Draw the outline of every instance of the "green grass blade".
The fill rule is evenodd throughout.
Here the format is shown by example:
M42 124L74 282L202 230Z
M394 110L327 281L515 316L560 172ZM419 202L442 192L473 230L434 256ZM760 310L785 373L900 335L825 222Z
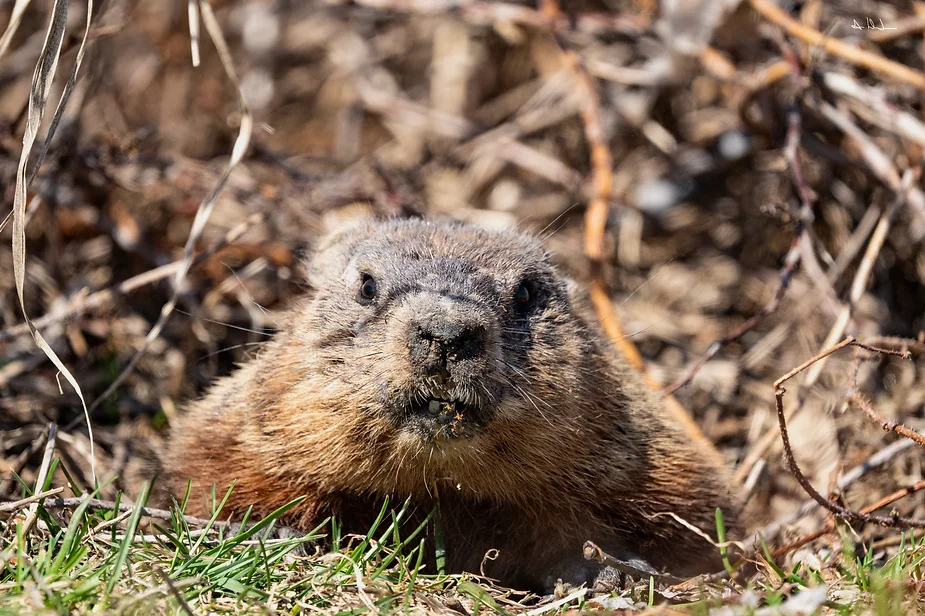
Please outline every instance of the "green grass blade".
M106 585L105 594L110 595L118 582L121 576L123 568L128 558L128 554L134 543L134 537L140 521L143 508L147 502L150 492L152 486L152 482L145 482L143 485L132 514L129 518L126 528L123 540L119 547L111 575Z

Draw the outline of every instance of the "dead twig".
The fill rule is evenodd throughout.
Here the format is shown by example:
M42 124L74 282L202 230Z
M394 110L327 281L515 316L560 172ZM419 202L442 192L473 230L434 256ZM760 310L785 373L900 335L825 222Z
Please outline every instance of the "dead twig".
M787 112L788 128L784 151L792 176L793 184L801 203L796 220L793 243L784 258L783 264L778 273L778 286L773 297L761 310L727 335L713 342L691 367L683 377L665 389L666 394L671 394L691 381L705 364L727 345L739 339L750 331L768 316L777 310L792 281L795 270L802 260L814 280L823 279L826 293L834 297L834 292L816 260L809 234L814 216L813 211L816 195L806 182L799 159L799 148L802 132L802 122L795 94ZM797 56L784 46L788 66L798 91L802 89L802 73Z
M802 24L788 15L770 0L749 0L749 5L764 18L778 26L791 35L852 63L912 85L925 90L925 74L909 67L863 50L842 41L827 36L815 29Z
M901 137L915 142L921 145L925 145L925 123L914 116L895 106L875 90L859 83L849 75L829 71L823 74L822 79L823 85L835 93L845 95L869 108L870 113L865 114L867 120Z
M23 499L11 502L4 503L0 503L0 513L7 513L16 511L27 505L39 500L62 493L64 489L63 487L58 487L42 492L33 495Z
M136 351L129 363L112 383L91 405L91 410L96 408L118 389L132 371L142 356L163 330L178 301L183 282L192 264L195 245L209 219L219 196L225 187L231 174L244 157L250 142L253 126L253 119L243 93L232 58L217 20L209 4L203 0L198 0L200 13L207 32L216 48L227 77L235 88L240 117L239 131L233 146L231 156L215 186L200 204L184 247L182 264L176 273L173 293L170 300L163 306L157 321L146 337L141 348Z
M892 493L867 506L861 510L864 513L872 513L872 512L890 505L897 501L925 488L925 479L920 481Z
M76 508L87 500L83 497L74 497L70 498L46 498L40 505L46 509L61 509ZM153 519L165 521L171 521L174 517L174 513L168 510L146 507L141 507L141 515ZM205 526L210 524L215 527L230 527L231 523L212 520L183 515L183 519L186 523L196 526ZM116 503L112 501L108 501L97 499L88 499L87 510L96 511L111 511L115 509ZM137 506L130 504L120 503L118 509L120 513L133 512Z
M902 439L890 444L877 452L841 476L836 483L835 489L836 493L843 491L855 482L916 446L913 441ZM812 499L808 499L784 518L764 527L759 534L769 541L776 537L782 528L810 514L818 508L818 503Z
M846 134L855 144L869 169L878 179L895 193L908 193L907 200L914 209L921 217L925 217L925 192L915 184L917 176L909 186L903 179L896 167L865 131L856 125L849 116L827 103L822 102L819 106L819 112ZM921 235L921 231L916 231L916 235Z
M0 494L8 492L15 483L15 476L20 474L30 458L43 448L43 439L47 439L47 436L52 426L50 425L44 429L40 438L33 439L29 447L22 451L16 459L10 466L9 471L9 478L0 483ZM0 371L0 386L3 385L2 371Z
M823 346L829 346L844 335L851 317L854 307L861 298L869 283L874 264L889 234L894 219L901 204L905 202L907 193L918 176L917 172L907 171L898 194L889 208L883 214L869 241L862 260L851 286L848 301L843 307ZM807 387L815 384L824 367L824 361L814 366L809 372L802 386Z
M908 440L898 440L880 450L844 474L837 480L834 491L835 494L843 491L852 484L915 446L915 442ZM743 562L753 558L758 552L761 539L770 542L778 535L782 528L797 521L810 514L818 508L819 504L816 500L811 498L803 503L783 519L776 521L757 532L738 562ZM795 542L782 547L771 554L775 557L781 555L822 536L828 532L827 527L803 538L801 543L797 546ZM711 575L709 579L714 580L726 579L729 572L724 571ZM870 506L862 510L863 513L871 513L874 509L868 510Z
M812 485L802 472L794 457L789 438L784 409L785 383L811 366L844 348L852 346L874 352L906 358L910 355L908 351L881 348L862 343L848 336L845 340L821 352L775 381L774 388L777 416L787 465L801 486L818 504L846 521L878 524L885 527L902 528L925 528L925 520L895 516L875 516L846 508L820 494Z
M183 258L132 277L112 287L88 295L80 293L74 295L68 305L62 310L46 314L33 321L35 326L43 328L56 323L65 322L149 284L159 281L177 273L183 265ZM252 227L263 222L267 216L264 212L252 215L228 231L225 236L194 256L191 267L198 264L225 247L233 243ZM29 328L25 323L0 331L0 344L29 332Z
M912 189L914 181L917 177L917 171L908 170L904 176L900 192L882 215L869 241L862 261L853 279L848 298L825 340L822 348L829 348L845 335L854 308L868 286L875 261L886 240L899 207ZM751 468L767 451L776 441L776 432L770 428L758 443L754 445L735 473L734 480L741 483L748 474ZM825 356L818 362L814 362L805 376L797 394L796 404L787 412L787 420L792 419L802 408L809 391L819 378L825 363Z
M822 288L829 299L836 302L835 293L818 262L813 246L815 238L812 225L815 218L814 207L818 196L807 183L803 171L799 150L802 137L802 118L798 101L799 96L805 88L805 81L798 55L785 43L781 42L780 46L785 59L790 65L796 90L787 112L788 129L784 152L791 174L794 187L800 202L796 218L797 222L796 237L797 246L800 252L800 261L805 271L816 284Z
M48 435L42 461L36 481L35 486L35 491L42 491L45 485L55 448L57 429L57 424L51 423L48 428ZM27 536L37 519L39 503L34 501L30 506L24 522L22 526L22 535Z
M652 577L659 581L674 584L684 581L684 579L657 571L644 561L638 560L628 561L620 560L605 552L598 545L591 541L585 541L583 548L583 554L584 558L615 569L621 573L642 580Z
M860 347L855 361L849 370L847 404L859 407L866 415L886 432L894 432L917 443L925 448L925 435L906 427L894 420L888 420L877 412L870 401L861 392L858 385L858 374L861 363L864 359Z
M859 510L863 514L868 514L887 506L901 499L925 488L925 479L886 496L871 504ZM801 547L831 532L835 529L835 525L831 522L827 522L824 528L774 550L771 554L775 559Z
M646 369L641 355L619 322L603 272L604 239L611 198L613 178L613 157L604 137L600 99L594 81L582 67L577 55L562 46L560 41L559 45L566 67L572 71L582 94L579 110L591 155L593 186L593 195L588 204L585 214L585 227L584 246L591 270L590 297L598 318L609 338L632 367L643 375L648 385L654 390L660 390L663 386L651 376ZM674 396L668 393L664 397L664 403L674 418L684 429L690 438L699 442L714 460L722 460L722 456L686 410ZM562 12L555 0L545 0L541 4L541 10L549 15L556 16Z

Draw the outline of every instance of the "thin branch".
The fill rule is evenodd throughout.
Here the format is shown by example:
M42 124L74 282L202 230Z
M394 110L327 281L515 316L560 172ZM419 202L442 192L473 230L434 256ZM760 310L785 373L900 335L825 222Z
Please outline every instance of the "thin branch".
M819 111L849 137L857 147L869 170L885 185L895 193L908 193L907 200L917 213L921 216L925 216L925 192L913 183L908 187L896 167L868 134L863 130L846 114L827 103L823 102L819 106Z
M64 487L57 487L28 497L24 499L6 503L0 503L0 513L7 513L16 511L36 501L41 500L47 497L54 496L64 491Z
M857 347L874 352L908 358L909 352L905 350L884 349L861 343L850 336L841 342L821 352L777 380L774 384L776 407L781 438L788 467L804 490L820 505L838 517L850 522L874 523L885 527L900 528L925 528L925 520L913 518L876 516L849 509L825 497L816 490L802 472L794 457L788 433L784 409L784 396L786 391L782 385L818 362L849 346Z
M617 570L622 574L628 575L634 578L643 580L652 577L659 581L674 584L685 580L672 575L659 572L654 569L644 561L637 560L631 561L620 560L606 552L592 541L586 541L583 546L583 555L586 560L593 561Z
M914 182L917 178L917 171L908 170L904 175L900 192L894 199L891 205L882 215L869 241L862 261L853 279L848 299L830 330L822 346L824 349L829 348L844 336L850 321L853 309L868 286L875 261L886 240L899 207L904 203L914 186ZM776 431L770 428L752 448L735 473L734 480L741 482L747 475L753 465L764 456L767 451L776 441ZM796 403L788 412L788 419L792 419L802 408L809 391L819 378L826 362L823 360L813 365L808 371L798 391Z
M863 514L868 514L887 506L912 494L925 488L925 479L911 485L896 491L859 510ZM772 552L772 556L776 559L813 541L831 532L835 529L835 524L830 521L820 530L806 535L795 541L776 549Z
M825 283L826 291L834 295L831 285L826 279L815 259L812 244L808 236L808 227L813 223L813 206L817 197L805 180L799 160L799 145L802 134L802 122L795 93L787 113L788 129L784 151L792 176L793 184L801 202L792 244L785 257L778 274L778 287L770 301L757 313L727 335L714 341L691 367L683 377L665 389L666 394L672 394L689 383L706 363L726 346L739 339L754 328L769 315L777 310L792 281L796 269L802 260L813 271L818 270ZM802 72L797 57L784 46L785 53L792 78L798 84L794 87L801 90Z
M893 432L913 441L925 448L925 435L906 427L894 420L888 420L877 412L870 401L861 392L858 385L858 374L863 357L859 349L856 359L849 371L848 385L849 391L845 401L850 405L857 406L874 422L887 432Z
M842 41L828 37L817 30L802 24L792 18L770 0L748 0L751 7L769 21L782 28L789 34L825 51L858 65L883 74L925 90L925 74L904 65L863 50Z
M180 259L134 276L112 287L86 295L81 293L75 294L64 309L44 315L33 321L36 327L44 327L57 323L67 321L149 284L159 281L177 273L184 264L184 260ZM238 239L251 227L261 223L267 218L265 212L252 215L228 231L223 238L219 239L203 251L194 256L191 268ZM0 331L0 344L29 332L27 324L21 324Z
M871 472L894 460L903 453L916 446L913 441L902 439L894 442L881 449L841 476L838 480L835 487L836 492L842 492L855 482L861 479ZM809 515L818 508L818 504L815 500L807 499L797 509L788 514L785 518L778 520L762 529L759 534L766 539L770 540L777 536L781 528Z
M613 185L613 156L606 142L603 127L601 105L595 82L582 66L576 53L565 48L561 42L557 40L566 66L573 73L581 94L579 111L591 156L593 190L585 214L585 230L584 247L591 269L590 297L598 318L611 341L615 345L632 368L641 373L650 388L657 391L663 387L646 369L642 356L625 332L616 316L616 311L610 297L610 291L603 273L604 239ZM704 434L688 412L669 392L663 398L665 406L689 437L701 443L704 449L713 459L718 461L723 459L713 444ZM539 10L555 21L562 12L556 0L542 0Z
M57 424L51 423L48 427L48 435L42 460L35 484L35 491L41 491L44 487L48 474L55 448L57 431ZM39 502L33 502L30 507L22 526L22 535L27 536L37 519Z
M823 74L822 83L833 92L847 96L870 108L866 119L899 136L925 146L925 123L891 103L883 96L874 89L859 83L850 76L830 71Z
M69 498L46 498L40 505L46 509L67 509L79 507L86 499L82 497L73 497ZM142 507L140 515L153 519L165 521L170 521L174 519L175 514L168 510L146 507ZM183 520L189 524L196 526L204 526L209 525L226 528L234 525L230 523L183 515ZM96 499L89 499L87 509L93 511L114 511L116 502ZM136 509L136 505L124 503L120 503L118 509L119 513L132 512Z

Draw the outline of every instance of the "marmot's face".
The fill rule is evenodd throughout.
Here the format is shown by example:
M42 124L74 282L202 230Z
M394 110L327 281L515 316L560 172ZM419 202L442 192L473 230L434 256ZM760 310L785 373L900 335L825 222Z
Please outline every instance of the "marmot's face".
M539 241L519 234L491 232L465 226L453 226L415 221L394 221L351 230L326 241L313 261L311 281L316 290L312 327L320 329L314 347L331 391L349 392L336 404L348 412L365 412L373 419L383 419L413 441L435 444L442 449L455 442L457 446L492 430L493 422L511 422L551 412L549 382L569 386L565 375L577 370L567 360L577 353L558 349L564 340L573 340L578 326L571 313L565 283L557 277Z

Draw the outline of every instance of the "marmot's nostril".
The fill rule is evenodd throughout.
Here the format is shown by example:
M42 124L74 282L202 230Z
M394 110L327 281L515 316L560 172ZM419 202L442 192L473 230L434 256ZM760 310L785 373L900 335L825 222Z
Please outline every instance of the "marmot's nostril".
M463 328L454 336L449 336L442 341L442 345L447 354L448 359L460 361L475 358L482 354L485 346L485 333L484 328L477 326L468 326Z
M486 334L484 327L477 325L447 321L431 321L417 324L411 329L409 345L413 359L424 363L427 368L443 369L450 362L454 362L477 358L484 353Z

